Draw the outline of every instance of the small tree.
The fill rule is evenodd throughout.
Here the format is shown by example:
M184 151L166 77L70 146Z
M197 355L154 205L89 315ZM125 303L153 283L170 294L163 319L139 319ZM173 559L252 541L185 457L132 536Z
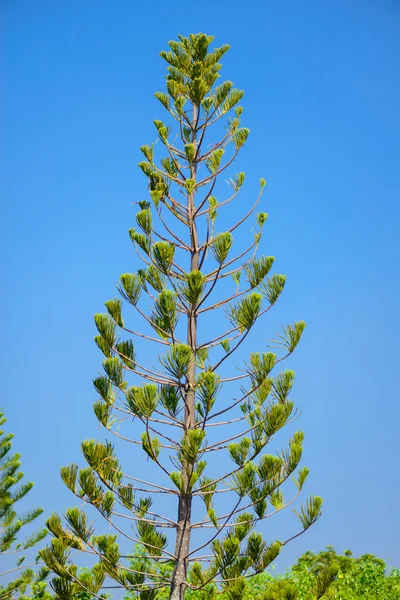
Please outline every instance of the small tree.
M15 567L5 569L1 568L0 577L11 577L11 581L4 587L0 586L0 600L5 600L25 593L28 586L41 581L47 576L49 570L42 568L36 571L31 568L36 562L26 567L24 563L26 557L23 553L33 547L46 536L47 530L43 529L30 535L24 542L17 542L22 529L40 516L44 510L40 508L19 515L15 509L17 502L24 498L33 487L33 482L21 483L24 475L20 470L20 454L11 454L13 434L4 432L0 429L0 556L4 562L4 557L10 555L16 555L17 563ZM4 425L7 420L2 409L0 409L0 428ZM14 574L17 574L16 579L12 578Z
M136 591L142 599L156 598L158 589L168 586L171 600L181 600L195 589L201 598L211 598L220 583L232 600L242 597L246 576L264 571L289 540L267 542L253 527L295 500L308 475L307 467L294 476L302 454L303 432L294 433L286 449L274 456L264 450L278 432L297 414L289 395L295 378L292 370L270 374L296 348L305 327L303 320L283 328L271 345L280 352L252 352L239 375L226 372L225 365L266 312L275 304L285 285L285 275L269 275L275 257L256 255L267 213L256 212L266 181L261 178L258 196L239 219L224 230L216 227L217 221L241 190L246 174L239 172L228 180L229 195L219 202L216 196L225 192L220 183L248 138L249 129L240 126L243 93L229 81L216 85L227 44L210 51L213 36L193 34L168 43L171 50L160 54L167 63L166 91L155 94L177 127L176 134L162 120L155 120L159 143L140 147L146 159L138 164L147 179L151 201L138 201L137 226L128 232L143 266L138 272L121 274L118 290L124 302L144 320L144 331L130 328L123 317L121 297L106 301L107 314L95 314L96 343L104 355L103 372L93 382L99 397L94 406L95 415L108 432L136 446L158 470L156 481L143 481L135 472L128 474L123 469L110 442L84 441L81 447L88 466L81 470L74 464L61 470L63 481L77 497L95 508L115 532L95 535L86 513L80 507L67 510L66 525L54 513L47 524L55 539L41 556L57 575L52 584L59 597L68 598L79 580L70 549L89 552L97 559L94 579L84 587L97 596L107 576L122 588ZM293 538L309 528L320 516L322 500L312 496L297 514L303 527ZM255 239L232 256L233 232L252 217ZM132 342L137 337L160 347L157 367L143 363ZM131 563L117 539L143 544L146 560ZM166 495L176 500L176 515L163 515L160 508L152 508L154 498ZM222 453L234 462L228 472L215 473L215 457ZM282 485L292 476L297 492L288 501L284 500ZM147 565L170 562L173 572L167 577ZM219 316L207 322L208 316L224 311L229 324L224 332ZM230 401L233 385L241 385L239 396ZM200 529L206 531L198 543L193 538ZM174 548L166 546L173 541L164 531L173 531ZM198 501L204 506L206 516L200 516ZM211 131L221 138L212 144ZM218 406L217 399L223 394L224 400Z

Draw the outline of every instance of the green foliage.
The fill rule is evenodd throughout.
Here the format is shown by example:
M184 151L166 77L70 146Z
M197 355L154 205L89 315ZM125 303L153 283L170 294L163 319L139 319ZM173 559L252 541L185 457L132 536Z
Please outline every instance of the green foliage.
M211 411L221 386L220 383L220 377L217 373L206 371L198 375L196 389L196 395L200 402L195 406L202 417L203 417Z
M122 314L122 301L119 299L111 299L105 303L108 312L118 326L123 327L124 325Z
M147 235L136 231L137 230L133 228L129 230L129 234L132 242L136 245L142 250L150 257L151 251L151 241Z
M275 274L270 278L265 281L261 282L259 289L262 294L268 301L271 306L274 305L277 300L282 292L286 281L286 276L277 274Z
M186 374L193 356L192 350L189 345L181 344L174 344L166 355L160 357L160 361L163 365L169 374L178 380L182 379Z
M183 296L187 302L194 305L198 303L201 297L205 287L206 281L204 276L199 270L195 270L185 275L185 284L181 286L180 291Z
M400 600L400 570L396 569L388 570L385 561L369 554L354 558L349 550L343 555L339 555L329 545L326 550L317 554L310 552L305 553L292 568L280 575L269 569L246 580L241 579L238 588L240 592L239 600L319 600L390 600ZM140 563L145 572L153 569L154 573L166 576L172 572L172 562L160 562L156 567L144 557L145 551L137 545L131 567L137 567ZM265 544L259 534L254 532L249 535L246 551L256 563L265 550ZM192 583L202 583L205 579L199 563L193 563L191 575ZM228 600L236 588L225 585L225 589L219 592L215 599ZM203 600L202 591L189 591L187 595L190 600ZM159 599L168 599L168 589L164 588L159 593ZM227 548L218 547L217 551L226 557ZM126 599L133 597L129 595Z
M150 208L148 208L141 211L136 214L136 219L139 226L146 235L151 235L152 229L152 217Z
M227 257L233 242L233 235L229 232L221 233L216 236L213 241L212 246L213 253L216 260L219 264L224 263Z
M210 173L215 173L218 169L225 151L221 148L218 149L213 151L210 155L206 162L206 166Z
M168 274L170 270L173 261L175 248L173 244L166 242L159 241L161 242L156 242L153 246L153 254L156 265L161 273Z
M287 350L288 353L292 353L296 347L300 340L302 334L306 325L304 321L300 321L282 328L282 334L277 334L277 339L272 340L274 347L281 347Z
M131 304L136 305L140 296L142 289L142 281L137 274L124 273L120 276L121 286L118 286L118 289L123 297L131 303Z
M310 496L305 506L301 507L300 511L294 511L296 515L299 519L304 529L308 528L320 518L321 514L322 498L318 496Z
M106 314L96 314L94 317L95 323L100 335L95 337L96 343L102 352L104 353L106 357L111 357L111 352L116 340L116 321Z
M246 141L250 132L251 131L247 128L241 128L236 130L234 134L232 135L232 139L234 143L236 151L239 151Z
M162 290L155 303L153 311L151 315L151 321L153 326L156 331L162 338L167 339L173 337L178 318L177 311L175 294L169 290Z
M240 332L250 329L256 320L261 308L262 298L260 294L254 292L242 298L235 306L228 307L227 313L233 325L238 328Z
M236 194L239 191L243 184L245 179L245 174L244 172L240 172L228 181L230 185Z
M275 259L271 256L266 257L262 256L257 259L253 259L246 264L244 266L248 279L251 288L257 287L261 283L272 267Z
M146 271L144 271L143 276L144 280L150 284L158 293L162 292L165 288L166 283L164 274L159 271L154 265L150 265Z
M136 357L134 348L132 340L128 340L124 341L116 343L116 350L123 364L127 367L131 369L135 368L136 361Z
M25 498L33 486L33 482L23 482L24 474L20 469L21 463L19 454L11 454L13 434L5 432L2 427L7 421L4 411L0 408L0 555L15 554L16 560L16 566L8 570L12 575L12 580L5 584L3 579L0 588L0 600L6 600L32 593L33 587L46 578L48 573L48 569L39 569L23 568L26 560L25 552L40 542L48 534L45 528L32 533L27 537L21 540L21 536L28 526L32 523L42 514L43 510L39 508L22 513L17 513L17 503ZM0 572L0 580L4 574Z
M126 397L128 407L132 412L135 415L148 418L152 415L158 404L159 400L158 390L156 384L146 384L140 387L133 386L127 390Z

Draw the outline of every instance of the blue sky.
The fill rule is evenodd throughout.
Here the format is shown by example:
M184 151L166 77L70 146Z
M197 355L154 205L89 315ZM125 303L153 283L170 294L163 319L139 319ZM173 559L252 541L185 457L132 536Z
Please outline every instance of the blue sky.
M158 0L151 3L90 1L49 2L3 2L4 74L3 173L6 223L3 238L3 400L11 429L16 435L15 448L23 454L24 471L36 483L30 502L59 512L75 502L58 477L59 466L81 459L79 445L83 438L102 436L91 408L96 396L91 384L102 360L94 344L93 316L114 293L119 274L139 267L126 232L135 222L133 202L146 197L146 182L136 165L141 159L140 146L155 139L153 119L165 117L153 93L164 88L165 65L158 54L176 34L203 31L216 35L216 44L230 43L232 50L224 57L222 75L245 90L243 122L252 132L235 169L246 171L246 186L234 211L237 215L250 203L261 175L268 180L262 207L270 214L261 251L276 256L277 270L288 275L288 284L278 306L255 333L238 362L252 349L262 350L278 326L299 319L307 320L307 332L290 364L298 373L293 395L303 414L297 424L306 432L304 462L312 469L306 490L325 497L325 516L313 529L286 548L277 565L285 568L307 549L318 551L329 543L341 550L350 548L357 554L373 552L400 567L398 540L400 489L397 470L399 406L398 397L398 262L400 91L400 5L394 0L317 2L223 2L185 3L180 10ZM264 530L267 536L293 531L293 516L282 514ZM136 469L148 469L141 457Z

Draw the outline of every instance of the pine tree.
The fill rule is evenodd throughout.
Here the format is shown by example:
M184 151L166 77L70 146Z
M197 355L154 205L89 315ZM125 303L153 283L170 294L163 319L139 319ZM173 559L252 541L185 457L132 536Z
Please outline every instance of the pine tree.
M128 233L143 267L132 273L122 273L118 287L119 296L104 303L108 312L95 315L96 343L104 355L103 372L93 380L99 398L94 405L95 416L108 432L132 445L158 470L155 481L144 481L134 473L125 473L112 442L84 441L81 448L88 466L80 470L76 464L61 469L61 478L78 499L95 508L113 533L95 533L89 515L81 508L70 508L63 519L54 513L46 524L55 538L41 556L57 576L51 584L60 598L70 598L79 577L72 550L88 552L97 559L93 581L84 586L97 597L111 578L113 585L135 592L144 600L156 599L158 589L168 587L170 600L180 600L197 589L199 598L211 598L221 586L232 600L242 598L247 576L264 571L289 541L266 541L254 527L293 502L305 483L309 469L297 469L302 455L303 433L299 430L290 438L287 448L275 455L264 451L276 434L297 415L290 394L294 380L293 370L277 371L279 364L295 350L305 327L303 320L282 328L264 352L252 352L238 375L225 370L227 363L262 316L272 308L284 288L286 277L277 273L270 275L275 257L256 254L268 214L257 211L266 182L261 178L259 194L235 223L224 229L215 227L221 216L229 222L229 208L244 184L245 174L240 171L221 184L249 135L249 129L241 126L243 92L230 81L219 82L220 60L230 46L209 49L214 37L200 33L169 42L170 50L160 53L167 63L166 91L154 94L167 113L170 125L155 119L157 143L140 147L145 159L138 164L147 179L150 200L138 201L137 224ZM296 514L302 526L293 538L307 530L321 515L322 498L312 495ZM252 240L234 255L232 234L249 219L254 232ZM150 341L159 351L152 364L144 364L132 341L138 338L143 345ZM132 565L123 549L126 544L142 543L147 560ZM222 455L231 459L232 468L215 476L216 457ZM143 332L125 322L125 308L143 319ZM165 494L176 500L176 514L165 516L161 508ZM166 578L148 563L171 564L173 573ZM294 495L285 501L282 486L290 477L295 485ZM224 313L229 324L217 331ZM195 540L198 530L204 530L199 542ZM155 499L162 499L153 509Z
M23 528L33 522L42 514L43 510L40 508L29 511L24 514L18 514L16 510L16 503L24 498L33 487L33 482L21 483L24 475L20 469L21 463L19 454L11 454L13 434L5 432L0 428L0 558L10 555L16 555L17 559L16 567L1 569L0 577L12 577L17 574L15 578L4 587L0 586L0 600L6 600L25 593L29 585L43 581L48 573L48 569L42 568L35 570L31 568L35 563L25 567L24 562L26 558L24 552L33 547L46 536L48 530L42 529L30 535L22 542L17 540ZM4 425L7 420L2 409L0 409L0 427Z

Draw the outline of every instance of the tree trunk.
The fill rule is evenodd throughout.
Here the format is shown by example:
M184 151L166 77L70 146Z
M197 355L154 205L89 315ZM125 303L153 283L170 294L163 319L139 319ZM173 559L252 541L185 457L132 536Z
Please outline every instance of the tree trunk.
M190 537L191 506L192 502L191 496L180 495L179 499L178 514L178 524L175 554L177 558L173 573L170 594L170 600L183 600L185 596L188 561L186 557L189 553Z
M178 507L178 524L176 538L175 554L176 558L170 590L170 600L184 600L187 586L188 558L190 546L191 524L192 493L180 493ZM196 306L189 304L189 309L187 333L187 345L192 348L192 356L187 375L187 386L185 396L184 427L184 435L195 426L195 393L196 371L196 357L195 353L197 340L197 323ZM191 260L190 271L197 270L199 263L199 257L197 233L194 215L194 194L189 194L188 199L189 222L191 242ZM184 463L183 468L184 487L187 491L194 466ZM191 166L190 175L193 179L196 174L197 166L195 162ZM196 122L197 109L193 106L193 126ZM192 142L196 143L196 131L192 130Z
M179 495L178 512L178 524L175 551L176 561L173 573L170 595L170 600L183 600L185 596L188 565L187 555L189 554L190 540L192 497L191 493L183 493ZM196 359L195 355L196 335L196 315L190 314L188 321L187 342L193 350L193 354L188 371L187 391L185 395L185 413L184 430L186 435L188 430L193 428L195 424L195 394L194 387L196 375ZM192 465L185 464L183 470L185 490L187 490L192 472ZM191 265L193 270L198 266L198 254L197 252L192 255Z

